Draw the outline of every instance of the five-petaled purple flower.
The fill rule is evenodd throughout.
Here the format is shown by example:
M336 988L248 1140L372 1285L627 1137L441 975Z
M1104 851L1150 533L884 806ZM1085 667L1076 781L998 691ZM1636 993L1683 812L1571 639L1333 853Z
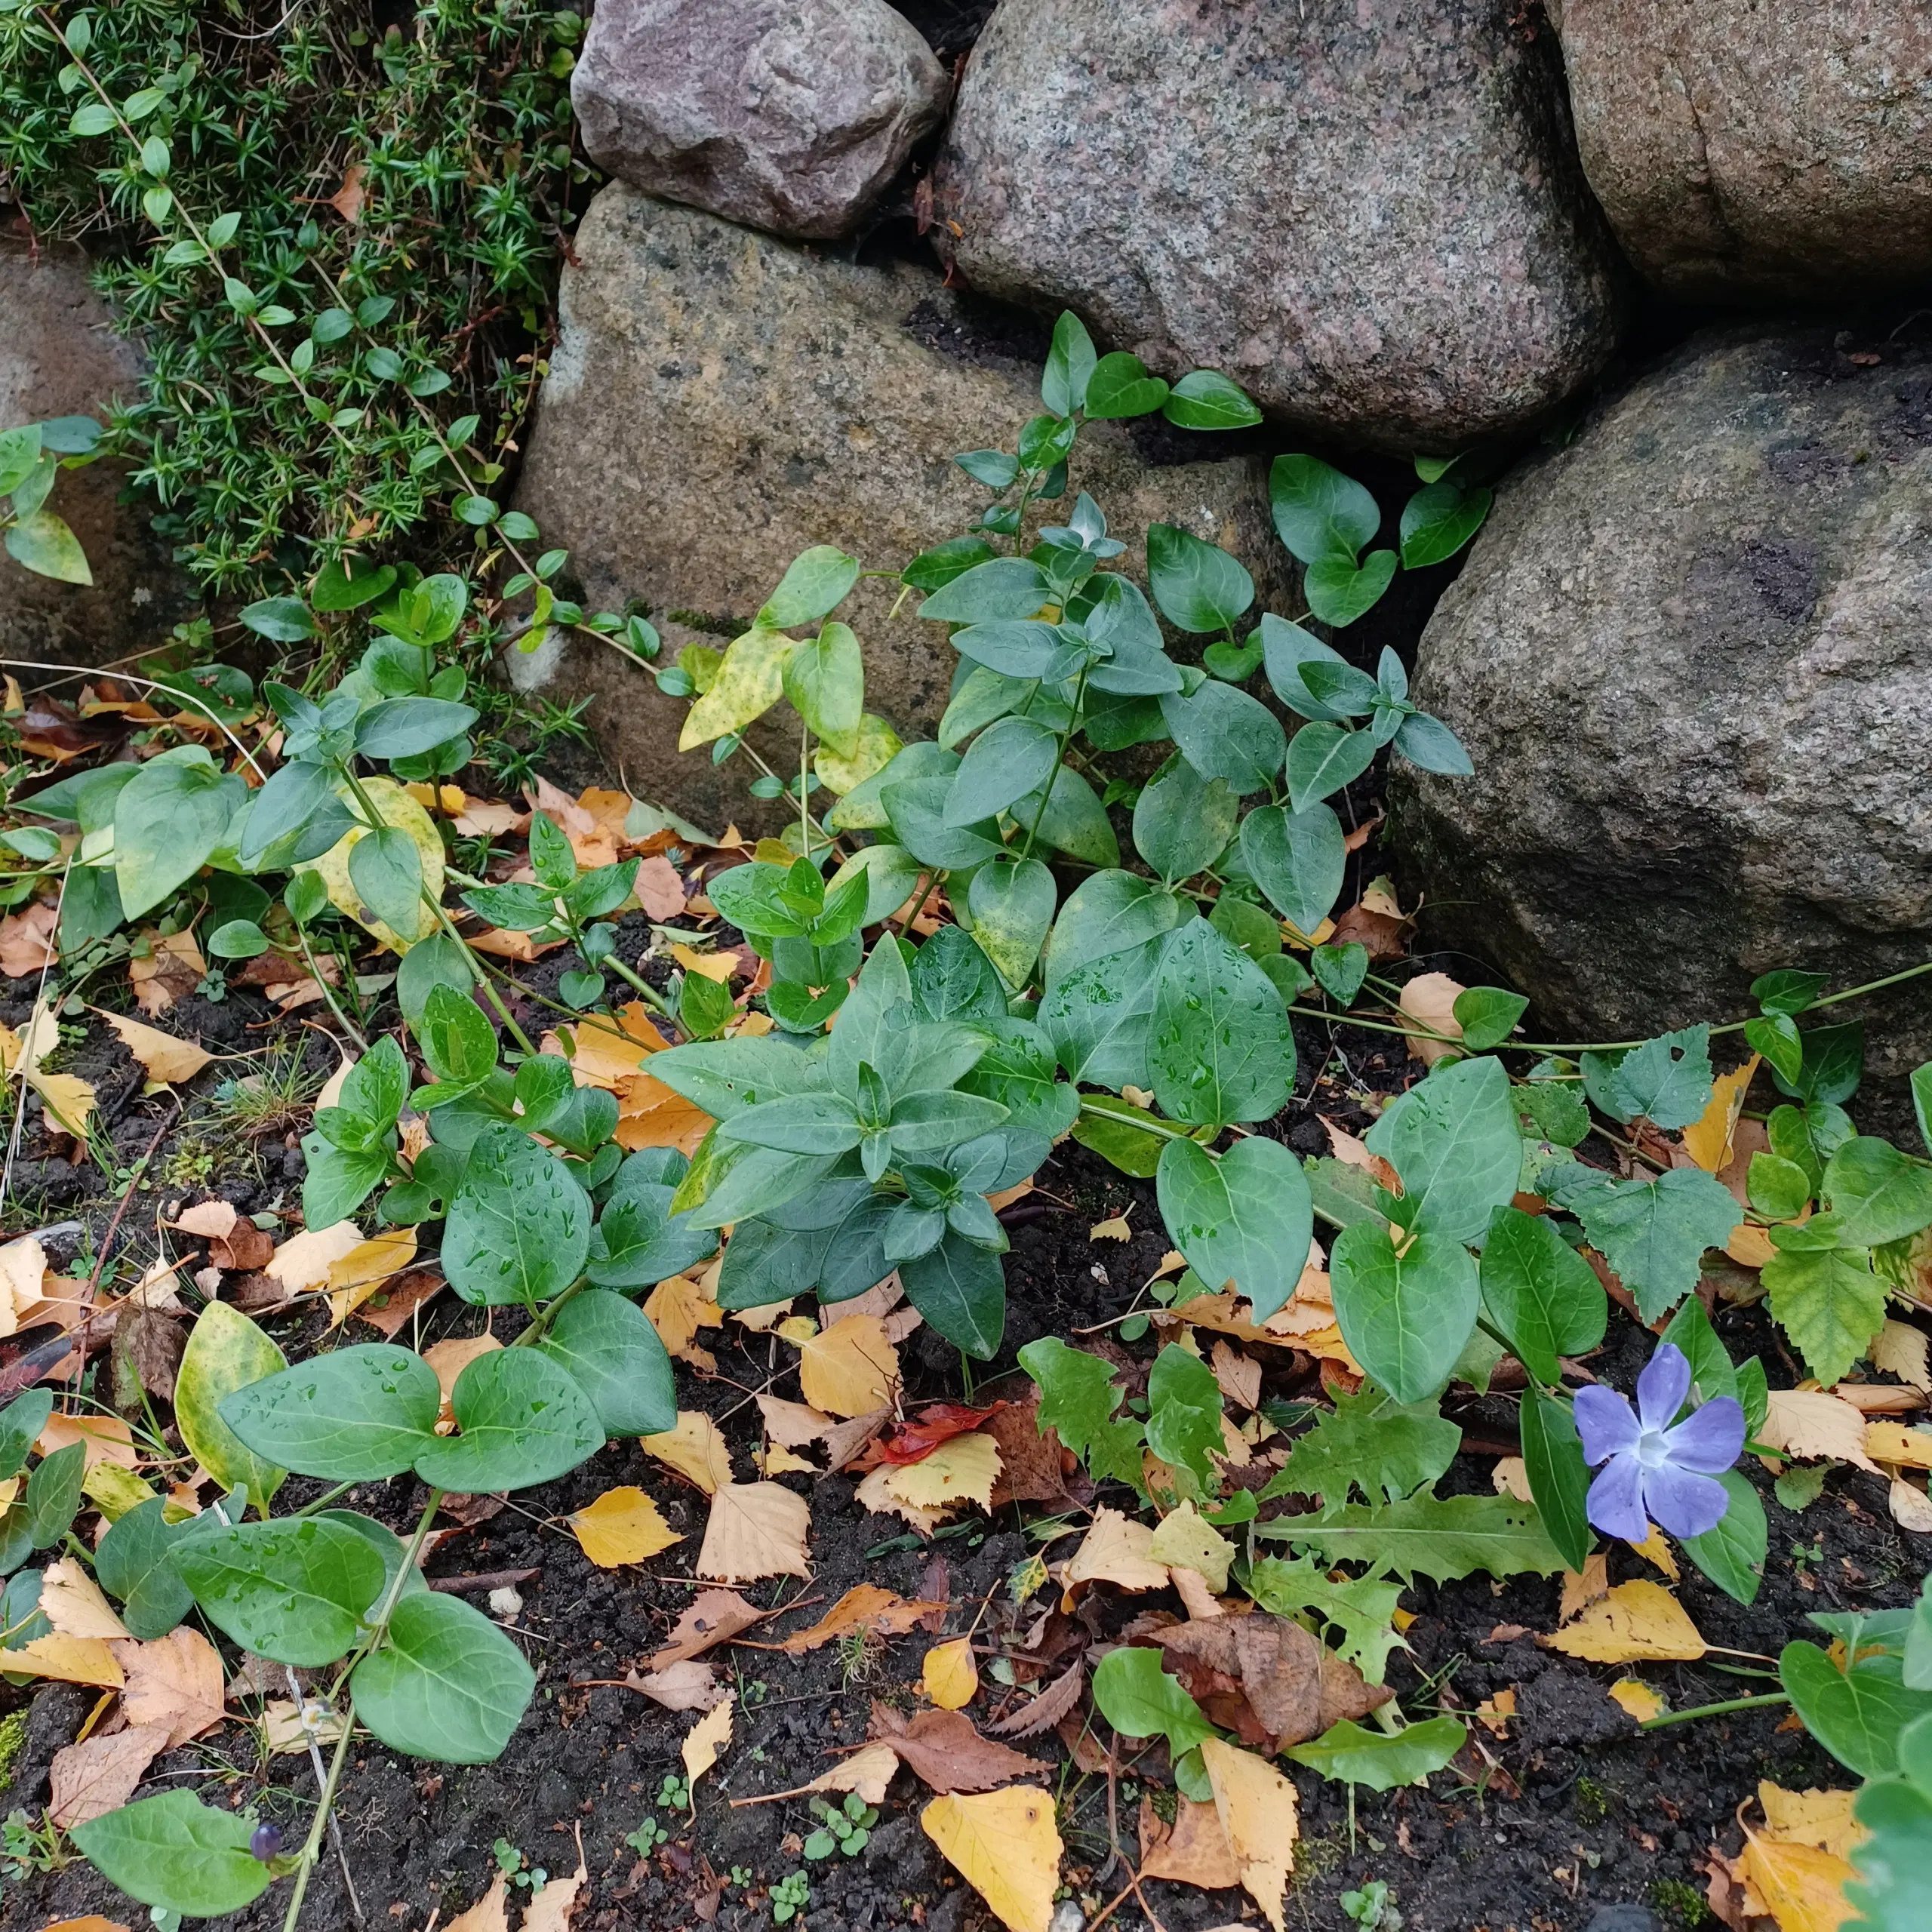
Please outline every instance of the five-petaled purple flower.
M1689 1392L1692 1376L1687 1358L1674 1344L1660 1344L1638 1378L1635 1409L1626 1397L1602 1385L1585 1386L1575 1395L1574 1414L1586 1463L1605 1465L1592 1483L1586 1503L1589 1521L1604 1533L1635 1543L1647 1540L1651 1521L1680 1538L1701 1534L1715 1527L1726 1513L1729 1498L1722 1484L1714 1478L1734 1463L1743 1449L1746 1434L1743 1413L1737 1400L1724 1395L1708 1401L1679 1424L1672 1426Z

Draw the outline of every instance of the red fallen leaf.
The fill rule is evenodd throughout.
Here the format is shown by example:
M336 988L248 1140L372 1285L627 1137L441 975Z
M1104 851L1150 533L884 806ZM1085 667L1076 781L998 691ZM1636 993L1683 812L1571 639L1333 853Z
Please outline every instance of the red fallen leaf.
M879 1460L897 1465L909 1465L922 1460L946 1440L973 1430L1007 1405L1001 1401L980 1408L947 1402L928 1404L915 1417L892 1425L877 1439L876 1452Z

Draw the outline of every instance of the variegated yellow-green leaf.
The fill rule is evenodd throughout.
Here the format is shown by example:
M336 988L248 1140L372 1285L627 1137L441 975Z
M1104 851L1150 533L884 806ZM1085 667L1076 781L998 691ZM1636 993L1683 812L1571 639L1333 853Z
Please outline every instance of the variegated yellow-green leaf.
M841 756L828 744L820 746L815 758L816 774L834 794L841 797L878 772L903 748L902 742L888 723L876 715L865 713L860 720L855 751L849 756Z
M266 1516L269 1503L287 1473L250 1451L219 1414L219 1404L226 1395L285 1369L288 1360L280 1347L248 1317L220 1301L211 1301L202 1310L189 1338L176 1380L175 1413L184 1445L225 1491L246 1484L249 1501Z
M786 660L798 647L795 641L777 630L756 625L730 645L708 688L688 712L679 737L679 750L685 751L746 728L780 700Z

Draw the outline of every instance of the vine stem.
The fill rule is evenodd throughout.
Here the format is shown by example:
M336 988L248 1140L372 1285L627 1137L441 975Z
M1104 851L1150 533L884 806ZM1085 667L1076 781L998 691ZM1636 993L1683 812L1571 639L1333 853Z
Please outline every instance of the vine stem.
M508 1030L525 1054L534 1055L537 1050L508 1008L466 941L457 931L438 897L430 891L427 881L419 879L419 891L423 903L429 906L443 931L460 949L476 984L481 986ZM340 768L357 804L365 814L365 828L374 832L390 828L359 780L346 762Z
M353 1704L352 1697L344 1700L341 1709L342 1727L320 1795L315 1817L301 1851L283 1932L295 1932L310 1877L318 1860L321 1842L331 1818L354 1727ZM397 1582L399 1588L402 1573L399 1571Z
M1787 1704L1791 1701L1788 1694L1782 1691L1715 1703L1682 1712L1670 1713L1640 1721L1638 1728L1646 1732L1697 1719L1750 1709Z

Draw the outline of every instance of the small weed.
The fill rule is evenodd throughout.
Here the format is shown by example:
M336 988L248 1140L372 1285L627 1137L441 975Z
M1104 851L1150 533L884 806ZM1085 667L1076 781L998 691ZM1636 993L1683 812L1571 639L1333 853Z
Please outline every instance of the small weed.
M777 1924L786 1923L801 1912L809 1902L810 1894L808 1875L802 1869L792 1872L773 1887L770 1895L773 1921Z
M534 1894L547 1883L548 1874L544 1868L531 1866L527 1857L506 1838L498 1838L492 1848L498 1867L512 1886L526 1888Z
M1344 1912L1364 1932L1401 1932L1404 1921L1386 1882L1373 1879L1360 1888L1341 1894L1339 1902Z
M879 1816L876 1808L866 1804L855 1792L847 1795L841 1806L835 1806L821 1798L811 1800L810 1809L822 1821L820 1826L806 1838L801 1854L808 1861L820 1861L830 1857L835 1851L851 1858L863 1850Z
M1666 1920L1688 1930L1705 1923L1713 1917L1704 1894L1692 1884L1681 1879L1667 1878L1657 1881L1648 1888L1647 1898L1651 1906Z
M690 1791L688 1782L673 1774L666 1774L662 1781L655 1802L659 1808L688 1810L690 1807Z
M0 1784L10 1780L14 1765L26 1743L28 1714L23 1710L14 1712L0 1721Z
M50 1873L63 1869L69 1859L60 1830L50 1823L35 1823L26 1810L17 1808L0 1825L0 1875L17 1881L32 1873Z
M635 1830L626 1835L623 1841L634 1849L641 1857L648 1858L657 1847L669 1841L671 1834L653 1817L647 1816Z
M841 1635L836 1641L844 1683L848 1687L867 1681L876 1670L881 1644L877 1633L871 1627L862 1626Z
M1602 1784L1586 1774L1578 1777L1575 1787L1574 1808L1577 1819L1586 1823L1598 1823L1608 1814L1612 1794Z

